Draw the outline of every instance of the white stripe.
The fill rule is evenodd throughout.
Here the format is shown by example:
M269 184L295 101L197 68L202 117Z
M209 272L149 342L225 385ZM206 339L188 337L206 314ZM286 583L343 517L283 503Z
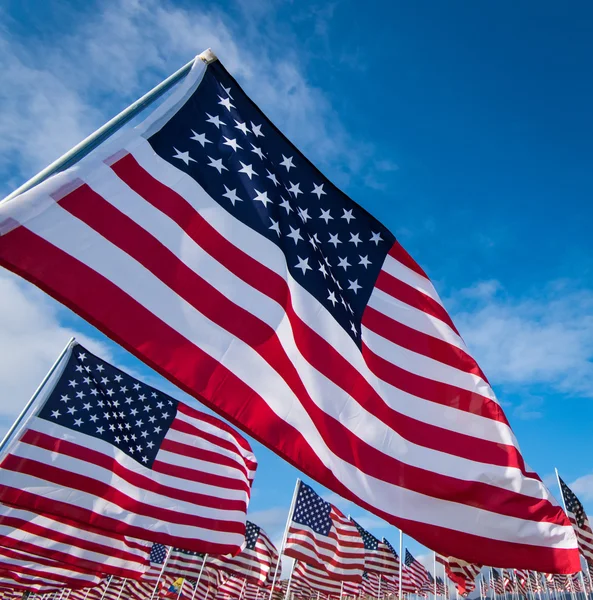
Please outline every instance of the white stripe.
M547 537L546 543L553 547L574 547L576 540L566 533L568 528L546 523L533 523L510 517L505 517L479 509L438 500L400 488L396 493L393 486L369 477L331 454L311 421L287 387L285 382L249 347L199 315L180 298L143 270L139 270L131 259L56 205L53 209L62 213L52 217L49 210L42 222L35 220L28 224L32 230L66 252L78 258L112 281L169 325L226 366L266 400L274 412L301 431L323 462L351 489L362 490L367 501L390 514L398 505L398 516L437 525L447 522L451 528L496 539L540 543L543 536ZM187 315L193 313L196 317L191 330L187 326Z

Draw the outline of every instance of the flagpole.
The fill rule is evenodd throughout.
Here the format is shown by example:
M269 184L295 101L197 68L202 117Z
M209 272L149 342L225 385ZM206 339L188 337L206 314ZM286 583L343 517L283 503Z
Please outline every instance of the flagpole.
M239 598L239 600L242 600L246 585L247 581L244 577L243 584Z
M127 578L124 578L118 595L116 600L120 600L121 595L127 582ZM86 599L86 596L85 597Z
M8 201L20 194L32 188L56 173L70 167L88 154L139 114L143 110L169 90L190 72L196 59L192 59L114 117L90 135L4 198L3 202ZM200 53L199 58L208 65L218 59L210 49Z
M378 576L378 599L376 600L381 600L381 573L379 573Z
M402 586L403 572L403 532L400 528L399 533L400 533L399 540L399 600L403 600L403 590Z
M192 596L192 600L196 599L195 598L195 595L197 591L198 586L200 582L205 564L208 555L206 553L203 558L203 561L197 578Z
M169 561L170 555L171 555L172 547L169 545L166 556L164 560L163 565L160 572L154 587L150 600L154 600L156 593L164 572Z
M273 591L276 583L278 573L285 547L288 533L294 510L301 482L300 478L297 478L289 511L282 541L279 552L278 562L275 569L269 596L268 600L272 600Z
M67 344L60 354L31 397L21 412L0 443L0 457L11 436L22 422L47 382L56 370L65 355L75 341L75 337L71 337Z
M557 482L565 513L568 518L568 514L565 500L560 481L559 473L557 468L555 466L555 471ZM570 577L570 591L572 599L575 600L575 596L573 583L571 575Z
M437 578L436 563L436 553L437 552L433 551L433 559L434 579L434 589L433 591L435 600L437 600L437 581L436 576Z
M293 559L293 561L291 571L288 579L286 592L285 593L285 600L290 600L290 591L292 579L294 571L296 564L296 559ZM273 592L274 587L273 585L272 590Z
M342 600L343 596L343 580L341 581L340 594L340 600Z
M104 600L105 596L106 593L110 586L112 579L113 581L113 576L111 576L108 580L106 585L101 596L101 599L99 600ZM60 595L60 600L61 600L61 596Z

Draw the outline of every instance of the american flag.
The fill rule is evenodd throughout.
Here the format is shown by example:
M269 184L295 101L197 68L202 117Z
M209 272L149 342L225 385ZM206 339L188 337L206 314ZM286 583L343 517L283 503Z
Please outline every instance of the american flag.
M121 535L105 532L87 525L80 524L63 517L54 517L0 504L0 545L45 557L68 564L73 564L90 572L115 575L127 578L140 578L149 566L150 543L125 537Z
M181 87L137 128L102 145L79 164L0 206L0 264L29 280L81 315L152 367L226 417L328 488L368 509L440 553L495 566L516 565L566 573L578 567L577 545L567 520L537 475L526 466L507 420L483 372L472 357L428 277L387 228L327 180L265 116L217 60L208 65L198 59Z
M63 359L59 376L40 399L37 412L30 417L19 440L12 444L1 463L0 500L32 510L64 517L108 531L203 552L234 553L239 551L244 540L246 513L256 463L248 442L218 419L200 412L141 382L94 355L77 343L73 343Z
M513 577L512 572L508 570L503 570L503 583L505 592L515 593L516 589L515 583Z
M436 586L437 594L440 595L444 595L445 593L445 583L441 577L437 575L436 580Z
M504 594L504 586L503 579L500 573L496 569L492 568L491 570L492 578L492 588L496 594Z
M216 598L223 600L268 600L268 596L266 593L265 598L261 587L250 583L244 578L236 576L230 576L222 583L218 589Z
M380 600L384 596L386 591L384 586L381 585L381 579L379 574L364 571L361 583L359 589L359 596L374 598Z
M205 556L204 554L191 551L187 551L176 548L172 548L166 566L166 572L178 576L192 578L199 578L203 565L205 566ZM166 548L163 545L163 552L166 552Z
M350 596L357 596L359 592L359 584L352 581L330 579L325 571L316 567L300 561L296 561L293 569L292 580L299 595L307 597L316 594L318 592L322 595L341 597L339 595ZM312 590L315 594L307 593L307 590Z
M437 562L444 565L446 575L450 580L454 582L460 591L460 593L464 593L470 586L480 572L482 567L480 565L469 563L453 557L444 557L437 554L436 558Z
M411 581L416 591L422 590L429 582L429 574L425 567L420 562L416 560L410 552L406 548L405 557L405 563Z
M479 582L480 588L480 596L485 599L488 595L489 587L487 581L482 577Z
M365 556L364 557L364 569L369 573L379 573L385 575L399 575L399 559L394 549L384 537L382 542L374 536L352 519L362 538L364 545Z
M588 518L581 503L577 497L559 476L560 485L565 504L568 517L572 525L577 537L579 548L586 561L593 564L593 532Z
M324 570L335 579L357 581L361 580L365 562L365 548L363 540L354 522L345 516L334 506L316 494L312 488L300 481L284 550L286 555Z
M271 583L279 560L279 553L264 530L250 521L246 522L245 545L240 553L234 556L208 556L206 565L224 570L236 576L246 578L248 582L263 585Z

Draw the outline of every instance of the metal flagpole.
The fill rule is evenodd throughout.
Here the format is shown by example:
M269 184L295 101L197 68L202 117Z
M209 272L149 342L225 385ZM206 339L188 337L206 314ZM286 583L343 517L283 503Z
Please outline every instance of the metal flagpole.
M340 600L342 600L343 596L343 580L341 581L340 594Z
M399 533L400 533L399 540L399 600L403 600L403 590L402 586L403 572L403 559L404 561L403 552L403 532L400 528Z
M496 589L494 583L493 573L492 568L490 568L489 577L489 583L491 588L492 588L494 600L497 600L497 596Z
M3 201L7 201L37 185L52 175L73 165L89 153L134 118L144 109L164 94L189 73L195 61L194 58L144 95L98 129L40 172L11 193ZM208 64L217 59L209 48L198 56Z
M588 596L585 583L583 574L581 568L581 571L579 572L581 583L583 589L583 593L585 600L589 600L589 596Z
M589 583L590 589L590 594L592 594L593 592L593 584L590 571L589 564L586 560L585 562L585 566L586 566Z
M282 556L286 545L287 537L295 506L301 482L300 478L297 478L289 511L282 541L279 551L278 561L275 569L269 596L268 600L272 600L273 591L275 586Z
M116 600L120 600L121 595L124 589L128 579L124 578L119 592ZM85 597L86 599L86 596Z
M433 551L433 559L434 579L434 587L433 591L435 600L437 600L437 581L436 576L437 578L436 566L437 562L436 561L436 553L437 552Z
M113 581L113 576L109 577L109 578L101 596L101 599L99 600L104 600L106 592L110 586L112 579ZM61 600L61 596L60 595L60 600Z
M290 600L290 591L292 579L294 571L296 564L296 559L293 559L292 567L290 573L287 584L287 588L285 594L285 600Z
M0 443L0 456L13 433L24 419L31 407L34 403L46 383L56 370L64 356L75 341L75 337L71 337L66 346L62 351L29 400Z
M247 581L244 577L243 584L239 598L239 600L242 600L246 585Z
M206 560L208 555L206 553L203 558L203 561L197 578L191 600L194 600L197 589L201 579Z
M381 573L379 573L378 576L378 596L377 600L381 600Z
M566 504L564 496L560 482L559 473L557 468L555 468L555 472L562 502L564 509L564 510L567 515L567 511ZM570 590L572 599L575 600L575 596L573 583L572 578L571 576L566 576L569 577L570 585Z
M150 600L154 600L157 590L169 560L171 553L173 547L169 546L167 552L166 556L164 560L163 565L160 572L154 587Z

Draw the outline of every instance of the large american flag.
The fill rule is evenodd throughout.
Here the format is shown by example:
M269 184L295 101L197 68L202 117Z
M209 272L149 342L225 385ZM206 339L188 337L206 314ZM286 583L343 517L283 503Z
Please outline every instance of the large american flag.
M208 556L206 564L213 567L224 570L235 576L246 578L248 582L260 585L271 584L279 559L278 551L264 530L252 522L246 521L245 543L240 553L234 556Z
M352 520L358 529L364 544L364 567L366 572L388 575L399 575L399 559L394 549L384 538L382 542L365 529L353 519Z
M581 503L577 497L561 478L559 477L560 486L566 507L567 514L570 521L576 534L580 551L587 562L593 564L593 532L587 515Z
M124 537L72 521L64 517L55 517L45 514L40 514L14 507L0 504L0 546L5 546L80 567L90 572L115 575L133 579L141 577L148 568L151 543Z
M291 519L284 550L286 555L324 570L335 579L351 581L361 581L365 563L365 545L357 527L353 521L344 515L334 506L322 498L307 484L299 482L293 513L289 518Z
M535 473L526 465L507 420L484 374L469 352L428 277L387 228L327 180L265 116L217 60L208 65L199 60L180 88L137 128L102 145L79 164L0 206L0 264L38 285L185 390L199 398L325 486L368 509L440 553L495 566L517 566L567 572L579 567L576 542L566 517Z
M0 500L33 510L64 517L108 531L203 552L237 553L244 540L246 513L256 462L248 443L226 424L146 385L94 355L74 342L65 355L53 381L49 383L19 437L10 446L0 465Z

